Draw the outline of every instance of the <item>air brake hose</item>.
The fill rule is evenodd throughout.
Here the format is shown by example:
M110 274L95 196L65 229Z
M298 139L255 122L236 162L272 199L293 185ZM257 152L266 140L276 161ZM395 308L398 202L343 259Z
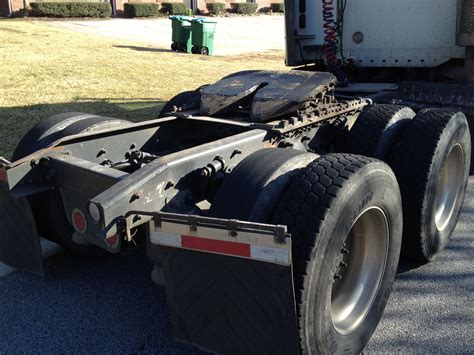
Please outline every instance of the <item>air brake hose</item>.
M333 0L322 0L323 6L323 24L325 37L324 40L324 52L326 60L328 66L330 71L335 75L340 85L346 86L349 82L340 60L337 57L337 53L339 41L335 28L336 25L335 20Z

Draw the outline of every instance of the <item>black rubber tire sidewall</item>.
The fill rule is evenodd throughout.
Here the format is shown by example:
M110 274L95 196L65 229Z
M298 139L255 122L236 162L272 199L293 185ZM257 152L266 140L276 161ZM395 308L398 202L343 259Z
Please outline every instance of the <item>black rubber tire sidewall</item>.
M186 91L179 94L174 97L167 102L165 104L159 113L158 118L166 117L172 111L174 106L178 108L184 107L187 109L198 109L200 106L201 94L200 90L196 90L192 91Z
M293 236L294 244L306 244L317 232L317 237L309 259L310 266L305 277L304 288L299 297L297 293L297 304L304 305L300 310L300 316L303 321L299 325L301 329L305 329L305 336L301 337L303 353L312 354L337 354L342 353L353 354L362 350L377 326L387 303L397 271L401 243L402 225L401 199L395 176L383 163L378 162L361 169L351 176L350 180L331 203L330 208L318 232L307 229L305 235L299 235L288 229ZM385 212L390 223L389 228L393 237L389 244L386 266L379 290L374 302L365 319L357 328L347 335L340 335L333 326L330 311L331 289L335 270L339 261L338 256L342 247L345 237L358 216L367 208L377 206ZM301 208L311 208L316 205L317 201L307 201L306 206ZM273 218L273 223L287 224L277 218ZM286 204L286 195L280 202ZM301 263L301 260L294 260L294 264ZM299 242L294 239L301 238Z
M95 115L78 112L69 112L52 116L38 123L34 126L25 134L17 145L13 154L12 155L12 161L18 160L38 150L36 147L38 141L46 137L45 134L51 135L56 133L65 128L64 124L72 124L81 120L84 120L91 117L95 117Z
M298 169L303 167L316 158L318 155L292 149L272 148L266 148L258 151L250 155L240 162L224 181L216 195L209 211L209 215L218 218L236 219L264 223L268 223L284 189Z
M370 105L365 107L350 130L347 136L346 147L346 152L353 154L357 154L376 158L390 163L393 151L401 135L415 114L410 108L404 106L380 104Z
M360 177L360 186L350 186L353 193L343 194L340 207L334 205L331 212L333 220L327 220L325 224L327 231L322 230L320 236L327 235L328 247L322 251L316 250L312 257L313 261L312 275L323 275L327 276L321 279L320 283L316 281L308 291L311 296L306 302L315 306L308 321L317 323L314 341L320 343L325 338L331 353L352 353L361 351L378 325L391 292L398 265L401 242L390 242L386 265L379 293L364 321L352 332L348 335L343 336L336 332L332 324L330 312L331 287L333 280L333 273L337 266L335 250L339 253L342 246L344 237L348 234L351 226L357 217L364 209L373 205L377 200L377 206L383 209L390 220L401 219L400 210L401 202L397 203L396 195L389 189L376 191L371 195L370 186L373 179L377 179L376 172L369 172L364 176ZM325 298L320 298L320 292L325 289ZM317 269L317 265L323 265L322 269ZM394 228L397 224L392 223L391 227ZM319 316L324 313L324 317Z
M100 256L109 254L104 250L94 245L82 245L75 243L72 239L74 229L69 223L65 213L62 199L59 189L53 190L34 195L29 198L39 232L46 238L61 245L67 250L77 254L93 256ZM45 147L52 143L58 139L71 135L110 128L121 125L132 123L128 121L91 115L85 118L78 120L71 119L78 115L87 115L80 113L72 113L70 114L62 114L54 116L40 123L34 127L24 136L15 152L20 157L25 156ZM63 126L66 119L71 121L69 125ZM43 134L50 130L50 134L43 137ZM55 126L63 128L55 130Z
M424 139L440 139L432 143L436 148L432 151L422 151L417 153L432 156L431 160L414 166L409 156L416 154L416 150L422 137L423 132L407 132L405 140L400 147L393 167L401 186L405 221L402 254L405 258L424 262L433 260L445 248L456 225L464 199L469 175L471 150L471 141L469 129L466 118L463 114L446 112L453 115L442 131L435 137L424 136ZM454 145L459 144L463 147L464 167L464 182L454 208L454 212L448 224L442 231L438 231L435 222L435 198L438 178L443 169L444 163ZM429 114L430 110L424 110L419 115Z

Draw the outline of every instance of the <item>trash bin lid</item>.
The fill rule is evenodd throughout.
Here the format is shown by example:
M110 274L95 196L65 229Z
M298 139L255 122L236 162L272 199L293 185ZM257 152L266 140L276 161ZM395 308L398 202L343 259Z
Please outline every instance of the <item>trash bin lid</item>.
M169 16L169 19L174 20L185 21L189 21L189 22L193 20L194 18L190 16L174 15L173 16Z
M190 21L194 22L211 23L217 23L217 20L213 19L205 18L195 18Z

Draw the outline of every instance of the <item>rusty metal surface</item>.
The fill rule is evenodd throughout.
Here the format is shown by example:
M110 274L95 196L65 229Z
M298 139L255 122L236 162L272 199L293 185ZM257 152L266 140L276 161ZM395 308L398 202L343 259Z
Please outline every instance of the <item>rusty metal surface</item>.
M134 210L153 212L159 211L166 206L171 209L181 204L181 199L189 199L186 195L190 193L189 189L193 176L218 156L227 162L227 166L231 167L239 163L245 156L272 143L267 141L267 131L255 129L243 133L171 154L155 160L123 179L91 200L100 208L103 218L101 225L105 230L115 223L129 211ZM150 219L145 217L138 219L131 216L127 221L127 227L143 224Z
M280 117L297 111L309 101L319 97L323 97L326 93L333 90L336 84L336 78L331 73L296 71L243 71L229 76L203 89L201 100L201 114L211 116L217 114L247 98L251 100L250 121L259 122Z
M127 214L134 210L153 212L164 210L178 212L196 210L196 204L212 197L212 193L207 186L212 184L214 192L219 185L215 179L222 178L247 156L258 150L269 147L290 148L315 151L330 151L331 141L315 145L316 133L322 126L331 126L336 119L354 116L368 101L357 99L338 102L333 94L335 78L328 73L249 71L235 74L203 89L203 106L206 100L224 93L219 100L226 105L250 93L245 99L252 106L247 115L232 114L215 117L199 116L197 111L181 112L176 115L118 128L66 137L55 142L50 146L13 163L0 161L6 172L11 192L14 196L19 197L51 189L58 189L62 195L66 216L70 217L76 207L84 211L90 226L86 234L92 244L103 244L103 239L124 231L129 236L131 230L147 222L149 217ZM100 221L92 221L87 211L89 203L93 203L100 213ZM222 171L204 180L200 174L206 168L209 175L217 165ZM256 118L268 117L270 122L248 122L254 113ZM132 157L147 157L147 160L136 160Z

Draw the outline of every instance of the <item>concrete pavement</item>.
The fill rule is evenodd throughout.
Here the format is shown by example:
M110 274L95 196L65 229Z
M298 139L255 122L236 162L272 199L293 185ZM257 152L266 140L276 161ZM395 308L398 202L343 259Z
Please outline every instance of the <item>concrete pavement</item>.
M232 55L249 52L260 52L270 50L285 50L284 17L280 15L262 15L246 17L222 17L216 18L217 24L215 39L215 55ZM45 24L56 27L118 40L140 43L163 49L170 49L171 43L171 22L168 18L152 19L128 19L119 18L115 19L94 21L95 20L52 21L44 22Z

